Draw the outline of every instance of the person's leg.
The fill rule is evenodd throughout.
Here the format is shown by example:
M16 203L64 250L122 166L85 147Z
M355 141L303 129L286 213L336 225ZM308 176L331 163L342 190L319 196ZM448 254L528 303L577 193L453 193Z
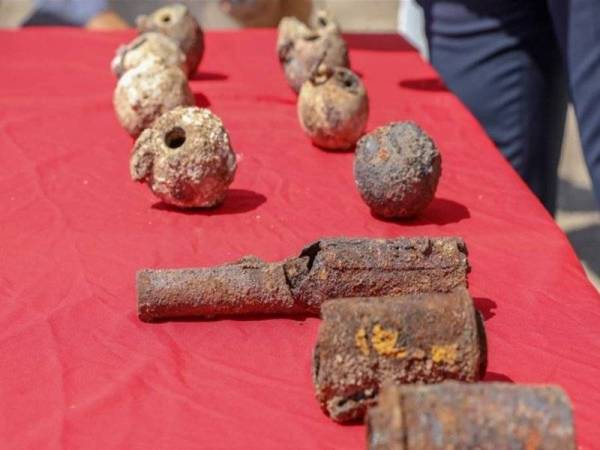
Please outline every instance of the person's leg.
M549 0L550 9L552 13L559 42L564 55L568 73L570 94L573 101L578 122L582 145L593 185L597 202L600 206L600 20L600 2L596 0Z
M456 93L475 115L507 158L529 185L550 212L554 213L557 181L557 171L566 107L564 81L560 76L562 64L546 3L542 0L421 0L426 16L426 27L431 61L451 90Z

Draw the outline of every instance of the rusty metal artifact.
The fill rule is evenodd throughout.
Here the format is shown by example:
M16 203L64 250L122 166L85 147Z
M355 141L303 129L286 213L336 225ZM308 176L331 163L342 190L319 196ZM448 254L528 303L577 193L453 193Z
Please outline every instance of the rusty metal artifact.
M156 10L149 15L141 15L136 18L136 23L138 30L142 33L152 31L162 33L175 41L179 46L186 58L186 62L190 75L195 72L202 58L204 51L204 38L202 30L198 22L191 13L186 5L182 4L172 4L160 8Z
M576 450L572 410L569 399L562 389L556 386L529 386L506 383L479 383L471 384L452 382L445 382L437 385L386 386L379 396L378 405L370 410L367 416L368 446L369 450L444 450L448 449L473 450Z
M113 98L115 112L120 123L129 134L136 137L164 113L178 106L188 106L194 104L194 97L189 87L187 78L180 68L173 66L166 66L155 59L148 59L137 66L126 72L118 81Z
M368 407L374 404L381 386L387 381L398 383L435 383L448 379L474 382L484 375L486 364L486 342L483 324L465 287L460 287L448 293L422 293L399 296L328 300L323 304L321 310L322 320L313 357L313 378L317 398L324 412L336 421L341 422L362 418Z
M433 199L441 173L441 156L435 144L427 134L414 122L395 122L379 128L363 136L357 143L354 165L354 175L356 184L361 196L374 213L387 218L409 218L418 214L426 208Z
M298 256L280 262L268 263L251 256L234 263L209 268L161 270L148 269L139 271L137 275L138 314L141 320L152 321L181 317L197 317L206 318L248 314L318 314L322 303L331 298L406 294L420 292L447 292L458 286L466 286L469 268L465 243L462 239L451 237L435 238L421 237L417 238L376 239L345 238L324 239L307 246Z
M228 134L221 120L207 109L195 107L178 107L164 114L149 128L140 135L135 144L130 161L130 173L133 181L146 182L156 196L168 204L186 208L197 207L214 207L224 200L228 187L234 179L236 168L236 156L231 147Z
M316 26L311 29L294 17L284 17L280 22L278 29L277 51L280 62L284 70L288 83L293 90L298 93L304 82L308 80L317 65L323 63L330 67L350 67L347 46L342 36L338 25L331 16L324 11L317 11Z
M116 54L111 63L111 69L116 76L120 77L127 71L139 65L143 62L149 59L154 59L166 66L177 66L187 74L188 70L184 55L179 48L176 42L161 33L149 32L140 35L130 42L117 48Z
M310 79L303 84L298 99L298 116L301 125L306 134L310 137L314 144L325 149L342 150L352 148L364 131L368 119L369 105L367 93L363 84L359 77L349 69L341 67L331 68L321 64Z

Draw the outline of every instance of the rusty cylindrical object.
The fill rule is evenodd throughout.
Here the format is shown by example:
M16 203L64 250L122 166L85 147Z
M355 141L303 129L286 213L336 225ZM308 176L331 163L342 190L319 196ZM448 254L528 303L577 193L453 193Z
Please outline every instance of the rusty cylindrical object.
M317 14L316 26L311 29L294 17L284 17L280 22L278 30L277 53L288 83L293 90L298 93L303 84L310 76L320 62L330 67L350 67L347 45L342 36L339 27L332 17L320 10Z
M168 37L160 33L153 32L149 32L140 35L130 42L119 47L111 63L111 70L117 77L121 77L125 72L139 65L148 59L156 59L160 63L166 66L178 66L184 73L188 74L188 68L186 62L185 56L178 47L177 43Z
M142 33L152 31L162 33L175 41L179 46L186 58L186 62L190 75L195 72L202 58L204 51L204 38L202 30L198 22L191 13L186 5L182 4L172 4L160 8L156 10L149 15L144 15L136 17L136 23L138 30Z
M485 372L487 350L483 323L465 287L461 287L447 293L425 293L402 296L372 298L338 299L327 301L321 307L322 320L314 353L313 368L313 378L317 398L324 412L337 422L344 422L363 417L368 407L374 404L381 386L387 381L398 383L435 383L448 379L473 382L478 380Z
M246 314L319 314L322 302L330 298L393 295L421 292L447 292L458 286L466 286L469 268L465 243L462 239L450 237L438 238L423 237L387 239L336 238L320 240L306 247L299 255L281 262L267 263L255 257L247 257L235 263L209 268L162 270L143 269L137 273L137 289L138 311L141 320L152 321L180 317L198 317L205 318Z
M306 134L310 137L314 144L325 149L342 150L352 148L363 133L368 119L369 107L367 92L360 78L349 69L341 67L330 68L322 64L315 72L311 78L303 84L298 99L298 116L301 125Z
M471 384L452 382L446 382L436 385L386 386L379 396L378 405L370 410L367 416L368 449L373 450L444 450L449 449L478 450L576 450L576 445L572 411L569 399L561 388L554 386L529 386L506 383L479 383Z

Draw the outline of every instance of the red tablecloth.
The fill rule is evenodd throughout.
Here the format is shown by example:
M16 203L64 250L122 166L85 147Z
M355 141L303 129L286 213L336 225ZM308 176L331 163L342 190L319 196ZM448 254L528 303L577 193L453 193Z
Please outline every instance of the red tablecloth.
M5 449L142 449L242 448L355 449L365 448L364 426L338 426L323 415L313 397L309 363L319 320L274 319L143 324L136 317L134 275L137 268L203 266L230 261L250 253L272 261L298 252L304 244L324 236L462 235L467 241L472 265L470 289L486 319L489 342L489 380L560 384L573 399L580 449L600 448L600 297L586 278L568 241L455 97L446 91L435 74L399 37L349 36L353 66L363 77L371 99L370 129L391 120L415 119L435 138L443 155L443 175L436 199L419 221L399 223L375 219L358 196L352 179L352 153L326 153L311 146L297 124L294 94L288 89L275 56L274 31L207 33L207 52L200 72L191 83L199 104L209 106L224 120L239 158L238 175L224 206L214 211L178 212L160 205L145 186L130 182L127 165L132 141L115 121L111 101L115 80L107 67L116 47L134 34L106 34L62 29L0 32L0 205L0 448Z

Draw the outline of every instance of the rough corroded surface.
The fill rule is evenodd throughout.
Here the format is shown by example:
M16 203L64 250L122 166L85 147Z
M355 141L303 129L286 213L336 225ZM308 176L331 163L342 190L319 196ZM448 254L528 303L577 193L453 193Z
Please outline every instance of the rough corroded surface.
M148 127L159 117L164 113L178 106L194 105L194 97L188 85L188 81L182 70L174 66L166 66L153 59L148 59L124 74L118 81L113 98L113 103L118 120L128 133L135 137Z
M155 195L166 203L181 207L212 207L219 204L224 200L227 189L233 180L236 169L236 157L230 145L229 137L221 120L207 109L192 107L180 107L167 112L158 119L153 126L145 130L136 141L130 160L130 172L133 180L147 183Z
M313 313L319 313L321 304L327 299L347 297L400 295L423 292L447 292L458 286L467 286L467 274L469 270L466 245L462 239L453 237L434 238L430 237L415 237L411 238L379 239L348 238L344 239L323 239L305 248L299 257L307 261L302 270L297 269L292 272L292 265L288 263L288 273L295 298Z
M367 122L369 110L368 96L363 84L359 77L349 69L341 67L331 69L322 64L312 77L302 85L298 101L298 113L300 124L305 132L317 146L328 149L341 150L353 147L363 132Z
M246 314L318 314L323 301L332 298L404 294L419 292L446 292L458 286L466 286L469 269L465 244L460 238L415 238L379 239L338 238L321 240L306 247L298 257L275 263L265 263L253 257L233 264L211 268L170 270L144 270L139 273L137 283L139 316L142 320L151 321L183 316L207 317ZM139 159L140 167L145 167L144 159Z
M418 125L412 122L397 122L378 128L362 137L357 143L354 170L355 181L362 198L376 214L389 218L408 218L416 215L426 208L433 199L441 173L441 156L434 143Z
M313 376L317 398L324 412L336 421L343 422L363 417L368 407L374 404L380 388L385 381L393 381L397 383L435 383L448 379L476 381L485 373L486 355L485 333L481 321L466 288L458 288L448 293L426 293L392 297L378 297L328 300L322 306L322 321L314 353Z
M177 66L187 74L188 70L184 55L179 48L176 42L163 34L152 32L148 32L137 37L127 44L121 46L117 49L116 54L111 63L111 69L116 76L120 77L127 71L139 65L143 62L149 59L154 59L166 66Z
M190 75L195 72L202 58L204 51L204 38L202 30L197 21L191 13L186 5L182 4L172 4L158 9L149 15L145 15L139 16L136 20L136 24L140 32L144 32L153 31L161 33L173 39L179 46L186 58L186 62Z
M278 30L277 52L288 82L290 86L295 92L299 92L304 82L308 80L314 70L319 63L323 63L330 67L350 67L347 46L341 34L338 26L332 18L323 11L318 11L317 16L316 26L311 29L294 17L286 17L281 20Z
M446 382L438 385L422 386L386 386L379 397L378 406L370 410L367 417L368 437L368 449L373 450L444 450L448 449L481 450L576 450L572 411L568 397L558 386L522 386L505 383L484 383L468 384L453 382Z
M151 320L164 317L174 318L179 317L200 316L209 318L213 316L265 313L271 312L278 313L284 311L292 313L297 309L289 291L282 263L268 264L255 257L249 256L235 263L204 269L162 270L141 270L137 275L139 317L143 320ZM173 285L179 285L180 289L174 290ZM181 283L182 278L186 280L185 284Z

